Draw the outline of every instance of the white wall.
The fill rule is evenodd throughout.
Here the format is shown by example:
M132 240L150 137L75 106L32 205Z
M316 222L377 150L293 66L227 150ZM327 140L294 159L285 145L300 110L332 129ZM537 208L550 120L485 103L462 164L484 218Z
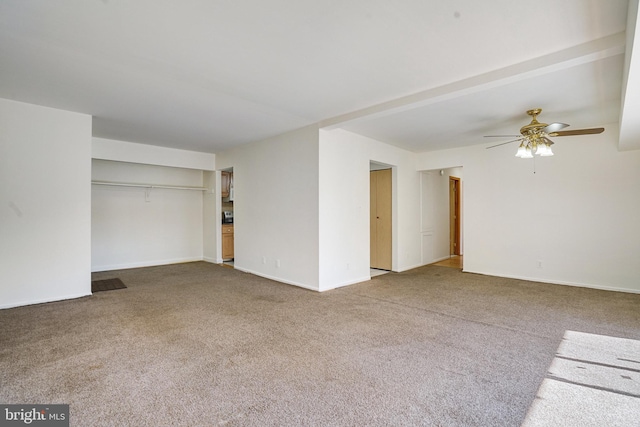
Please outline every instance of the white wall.
M215 263L222 263L221 249L219 239L221 239L221 212L220 181L220 172L210 171L203 171L203 186L208 189L203 196L203 259L208 262Z
M334 288L369 278L369 208L369 161L393 166L392 257L392 270L403 271L421 265L420 228L420 178L414 163L415 154L366 137L342 130L320 130L320 270L321 290Z
M92 140L92 158L96 159L118 161L143 164L184 168L211 171L215 169L215 154L197 152L186 150L162 147L116 140L93 137Z
M234 232L235 268L244 271L318 291L318 128L308 127L279 136L216 154L216 166L219 170L233 167L234 177Z
M514 158L516 147L509 145L488 150L481 146L421 154L418 159L417 169L428 170L457 165L464 166L464 203L463 218L465 245L464 271L547 282L635 292L640 292L640 222L637 215L640 210L640 151L619 152L616 148L617 142L616 124L610 124L602 135L558 138L554 147L555 156L535 159L535 175L533 160Z
M321 291L370 279L370 245L369 214L370 210L369 193L369 158L361 152L365 147L365 143L359 140L349 139L351 135L336 131L330 132L320 130L319 207L319 258Z
M1 99L0 101L0 308L24 305L84 296L91 294L90 257L90 220L91 116Z
M147 197L146 188L92 185L91 241L92 271L99 271L203 260L203 215L204 211L203 198L203 191L153 188ZM203 187L203 172L199 170L93 159L92 164L92 180L101 181L198 187Z

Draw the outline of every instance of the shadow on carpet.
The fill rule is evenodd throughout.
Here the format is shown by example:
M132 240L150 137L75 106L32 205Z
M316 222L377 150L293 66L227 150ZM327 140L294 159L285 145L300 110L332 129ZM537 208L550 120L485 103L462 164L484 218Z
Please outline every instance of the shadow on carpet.
M118 278L114 278L110 279L96 280L91 282L91 289L92 293L96 292L113 290L126 288L126 285Z

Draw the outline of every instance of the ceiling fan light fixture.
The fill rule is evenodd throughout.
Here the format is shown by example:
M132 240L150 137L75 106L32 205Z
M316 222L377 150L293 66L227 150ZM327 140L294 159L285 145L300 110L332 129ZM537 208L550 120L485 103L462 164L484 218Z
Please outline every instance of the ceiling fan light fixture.
M548 142L544 142L539 145L538 144L538 149L535 154L539 154L542 157L546 157L553 156L553 151L551 151L551 146Z
M553 156L554 154L552 151L551 146L547 144L544 144L545 148L545 150L540 154L542 157Z
M523 145L525 144L523 143L519 149L517 154L516 155L517 157L524 158L533 158L532 150L530 144ZM522 152L521 150L522 147Z

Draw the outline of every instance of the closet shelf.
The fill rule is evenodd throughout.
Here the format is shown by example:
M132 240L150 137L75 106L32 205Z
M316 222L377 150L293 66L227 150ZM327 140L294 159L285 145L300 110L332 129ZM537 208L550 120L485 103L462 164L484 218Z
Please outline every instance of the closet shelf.
M91 181L92 185L122 186L127 187L137 187L151 189L155 188L170 189L187 190L206 191L209 189L205 187L184 186L164 185L149 184L116 182L104 181Z

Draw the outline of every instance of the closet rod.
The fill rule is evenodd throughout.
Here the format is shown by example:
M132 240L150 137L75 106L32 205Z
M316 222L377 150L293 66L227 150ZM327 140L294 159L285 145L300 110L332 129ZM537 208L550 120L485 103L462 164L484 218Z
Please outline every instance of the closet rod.
M99 181L91 181L92 185L122 186L129 187L138 187L151 189L156 188L170 189L191 190L204 191L209 190L205 187L198 187L180 186L164 185L148 184L126 183L119 182Z

